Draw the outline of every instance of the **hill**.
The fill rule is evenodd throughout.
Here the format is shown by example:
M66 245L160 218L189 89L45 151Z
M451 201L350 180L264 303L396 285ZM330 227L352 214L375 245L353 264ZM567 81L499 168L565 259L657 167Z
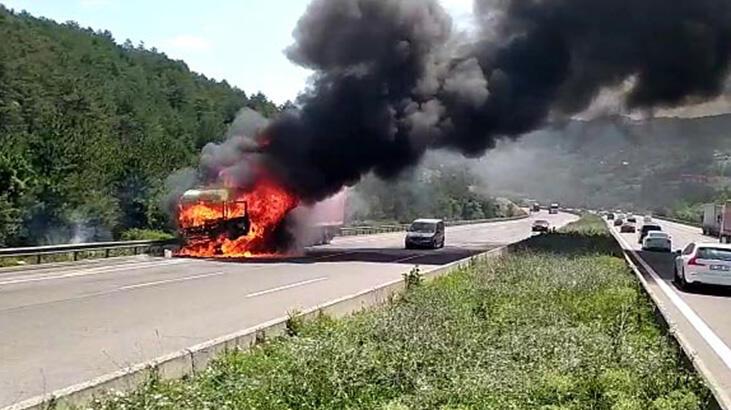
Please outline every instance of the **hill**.
M554 201L585 207L630 207L667 212L691 204L710 200L724 195L730 185L731 170L726 165L731 156L731 114L697 118L658 118L636 121L621 117L609 117L588 121L571 121L527 135L519 140L501 144L484 158L472 165L487 179L494 190L515 196L532 196L545 201Z
M62 24L9 10L0 5L0 174L0 246L65 242L71 240L99 240L115 238L130 228L162 228L167 221L158 204L165 178L176 169L195 164L201 148L208 142L219 140L240 109L247 106L270 116L278 110L262 93L249 97L237 88L193 72L181 61L174 61L156 50L133 45L128 41L119 46L110 32L83 28L72 22Z

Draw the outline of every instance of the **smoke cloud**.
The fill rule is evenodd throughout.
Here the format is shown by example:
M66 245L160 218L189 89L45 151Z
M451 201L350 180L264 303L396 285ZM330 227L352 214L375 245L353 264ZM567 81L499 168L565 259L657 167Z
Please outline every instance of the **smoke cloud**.
M447 148L471 157L481 156L501 138L515 137L542 127L550 120L568 118L585 110L606 89L621 89L619 99L627 110L670 108L712 99L723 91L731 55L731 1L708 0L478 0L474 6L478 30L468 43L454 31L451 19L436 0L313 0L294 32L296 43L285 52L292 61L315 71L310 88L299 97L300 110L283 114L260 131L268 142L263 163L306 201L315 202L358 182L369 171L387 179L416 164L428 149Z

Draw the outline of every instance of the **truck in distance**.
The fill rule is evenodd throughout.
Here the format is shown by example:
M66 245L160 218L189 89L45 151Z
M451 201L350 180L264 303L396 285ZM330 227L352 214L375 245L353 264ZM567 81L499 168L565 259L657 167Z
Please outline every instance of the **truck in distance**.
M531 212L540 212L540 204L538 202L534 202L531 206Z
M718 237L720 233L723 211L724 206L722 205L711 203L703 205L702 231L704 235Z
M711 236L718 237L720 243L731 243L731 199L722 205L710 203L703 206L703 215L702 228L703 234Z
M726 203L722 206L720 226L719 239L720 243L731 243L731 201L726 201Z
M549 208L549 214L558 214L559 208L559 204L557 203L552 203Z

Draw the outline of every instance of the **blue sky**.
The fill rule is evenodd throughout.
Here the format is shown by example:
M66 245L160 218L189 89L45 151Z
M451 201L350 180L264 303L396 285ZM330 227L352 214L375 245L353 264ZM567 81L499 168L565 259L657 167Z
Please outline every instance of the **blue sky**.
M186 0L0 0L7 7L60 21L74 20L82 26L110 30L119 44L129 38L136 44L143 41L148 48L155 47L172 58L184 60L191 69L216 79L225 80L251 94L261 91L278 103L295 98L298 92L304 88L309 72L287 61L282 51L293 42L291 34L299 18L304 12L310 0L219 0L206 2ZM439 0L459 21L463 21L470 11L472 0Z

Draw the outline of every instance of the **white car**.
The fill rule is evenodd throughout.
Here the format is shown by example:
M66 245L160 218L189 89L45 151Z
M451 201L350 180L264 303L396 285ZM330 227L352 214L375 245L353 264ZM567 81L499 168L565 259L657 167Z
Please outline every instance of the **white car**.
M642 250L649 251L660 251L671 252L672 247L671 244L671 239L669 235L665 232L659 231L649 231L645 237L642 242Z
M699 283L715 285L731 286L731 244L705 243L691 243L677 256L675 261L674 278L677 285L682 289L687 289L690 285Z

